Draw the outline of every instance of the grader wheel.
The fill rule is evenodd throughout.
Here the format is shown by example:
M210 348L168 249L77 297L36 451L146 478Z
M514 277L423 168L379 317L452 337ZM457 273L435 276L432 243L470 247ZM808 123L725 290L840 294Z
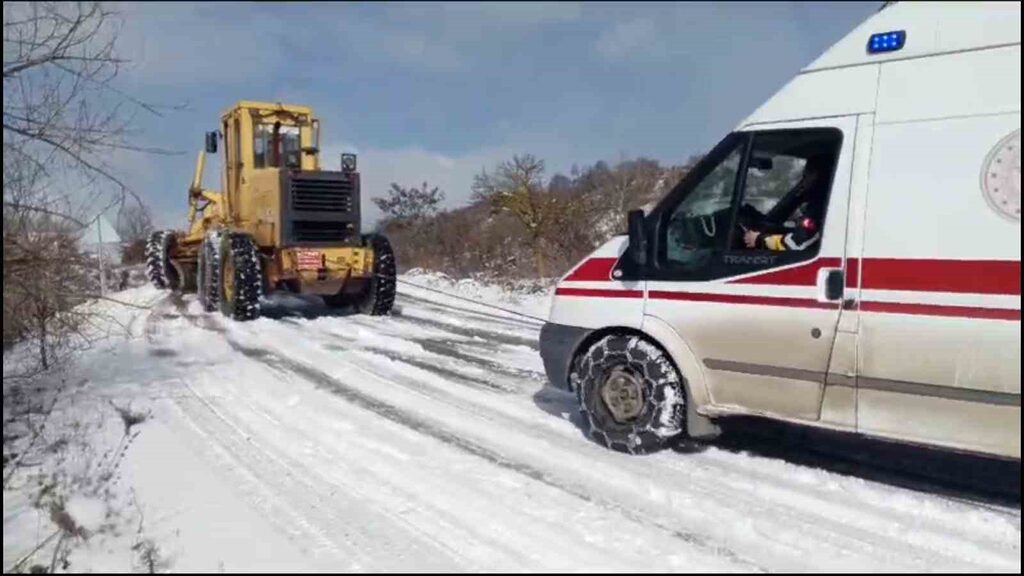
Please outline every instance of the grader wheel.
M227 317L237 320L252 320L258 318L261 313L262 282L260 254L255 242L249 234L237 232L229 232L222 235L220 253L220 279L218 299L221 312Z
M147 275L154 286L159 289L177 289L180 281L179 275L172 262L170 256L176 241L176 232L165 230L153 232L148 239L145 249Z

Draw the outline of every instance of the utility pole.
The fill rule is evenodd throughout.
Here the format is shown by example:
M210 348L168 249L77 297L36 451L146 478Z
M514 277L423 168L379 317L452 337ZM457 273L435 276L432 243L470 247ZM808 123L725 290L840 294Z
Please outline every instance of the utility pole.
M102 225L99 214L96 219L98 244L99 271L100 273L100 296L106 296L106 282L104 262L104 248L102 236Z

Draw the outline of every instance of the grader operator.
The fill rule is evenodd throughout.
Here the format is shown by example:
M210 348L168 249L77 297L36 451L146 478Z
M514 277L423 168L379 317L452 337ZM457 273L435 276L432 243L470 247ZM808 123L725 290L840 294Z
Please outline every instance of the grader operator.
M146 246L147 273L157 288L185 291L195 290L206 312L218 310L235 320L251 320L260 317L262 295L271 289L320 295L329 307L353 307L372 316L388 314L394 302L396 286L396 263L389 241L382 235L360 233L360 178L355 155L342 153L340 171L321 170L319 143L320 123L309 107L242 101L222 115L220 130L207 133L205 149L199 153L194 177L188 192L189 232L161 231L153 232ZM222 141L222 191L212 191L202 186L206 154L216 154Z

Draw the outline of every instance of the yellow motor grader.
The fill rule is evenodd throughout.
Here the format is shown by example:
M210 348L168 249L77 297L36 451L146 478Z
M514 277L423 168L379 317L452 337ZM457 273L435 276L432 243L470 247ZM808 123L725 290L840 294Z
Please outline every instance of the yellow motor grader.
M269 289L320 295L329 307L351 307L374 316L388 314L394 302L396 285L396 265L392 248L384 236L360 232L360 178L354 154L341 154L339 171L321 170L319 143L320 123L309 107L242 101L222 115L220 129L206 134L205 150L200 152L189 192L189 232L161 231L153 232L145 248L148 277L157 288L196 292L205 310L218 310L235 320L252 320L261 315L261 298ZM223 141L222 192L205 189L202 185L206 154L215 154Z

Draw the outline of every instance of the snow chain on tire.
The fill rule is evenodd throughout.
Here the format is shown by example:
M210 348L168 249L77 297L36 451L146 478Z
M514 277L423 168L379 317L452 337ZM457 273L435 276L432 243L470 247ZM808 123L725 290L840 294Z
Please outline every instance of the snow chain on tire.
M393 306L396 292L396 262L393 250L387 238L377 234L368 234L363 237L363 245L372 249L374 261L373 276L368 283L365 291L358 304L359 312L376 316L389 314Z
M682 379L665 352L644 338L634 335L613 334L602 338L581 354L572 377L575 381L583 422L587 433L596 441L615 450L637 454L653 452L665 447L686 432L686 396ZM635 417L622 421L616 417L606 401L607 386L614 386L613 377L618 372L627 373L641 393L639 401L631 405L635 409Z
M220 264L220 278L218 296L220 310L224 315L236 320L243 321L257 319L261 315L262 280L260 255L257 245L249 234L234 232L228 232L221 235Z
M221 282L221 244L223 232L219 230L207 232L200 248L197 269L197 296L205 312L213 312L219 309Z
M176 240L174 231L153 231L146 244L145 251L147 276L155 287L159 289L177 289L179 282L178 274L170 259L170 254Z

